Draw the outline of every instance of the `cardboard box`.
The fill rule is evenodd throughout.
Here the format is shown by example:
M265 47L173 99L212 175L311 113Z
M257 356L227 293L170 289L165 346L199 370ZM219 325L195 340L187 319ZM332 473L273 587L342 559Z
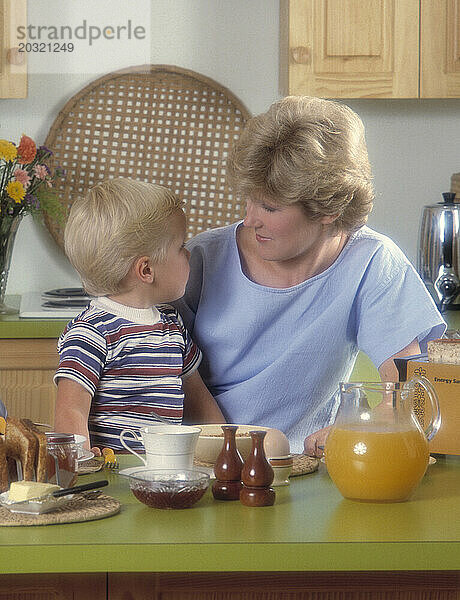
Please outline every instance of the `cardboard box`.
M418 355L409 357L394 359L399 372L400 381L406 381L415 376L422 376L429 380L436 392L439 400L442 421L438 431L429 444L431 453L460 455L460 365L428 362L427 355ZM424 430L431 419L431 406L423 388L418 386L415 396L413 409Z

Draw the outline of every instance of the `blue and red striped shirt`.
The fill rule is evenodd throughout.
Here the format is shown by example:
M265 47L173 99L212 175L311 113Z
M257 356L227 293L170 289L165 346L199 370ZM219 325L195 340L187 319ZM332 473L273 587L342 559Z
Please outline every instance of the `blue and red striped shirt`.
M58 342L59 364L54 380L64 377L72 379L84 387L93 396L88 421L91 446L110 447L117 450L123 450L119 437L122 430L126 428L137 430L141 427L158 422L151 411L176 424L182 423L184 395L182 388L182 378L192 373L200 363L201 353L190 337L177 310L168 305L159 305L151 309L133 309L105 298L98 298L91 301L90 306L68 323ZM126 438L131 446L138 449L143 447L130 438Z

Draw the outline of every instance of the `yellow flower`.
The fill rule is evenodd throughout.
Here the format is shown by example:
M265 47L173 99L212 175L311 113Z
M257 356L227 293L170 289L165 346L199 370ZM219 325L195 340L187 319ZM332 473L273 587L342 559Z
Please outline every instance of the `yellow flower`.
M15 146L10 142L4 139L0 139L0 159L3 159L7 161L13 161L17 156L17 150Z
M9 196L17 203L21 203L25 196L25 189L23 185L18 181L10 181L6 187L6 190Z

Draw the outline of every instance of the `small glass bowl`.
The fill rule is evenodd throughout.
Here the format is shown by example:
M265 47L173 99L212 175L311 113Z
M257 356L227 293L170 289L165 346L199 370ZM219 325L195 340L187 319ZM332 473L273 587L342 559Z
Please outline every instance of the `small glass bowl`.
M192 507L205 493L211 480L207 473L193 470L157 469L147 469L143 468L127 475L132 493L141 502L150 507L162 509L184 509Z

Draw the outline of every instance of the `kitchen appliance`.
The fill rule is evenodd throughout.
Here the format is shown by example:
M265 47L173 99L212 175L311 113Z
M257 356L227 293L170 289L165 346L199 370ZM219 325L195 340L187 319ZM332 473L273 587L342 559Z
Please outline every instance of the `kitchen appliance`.
M439 203L425 206L423 210L419 238L417 269L422 279L442 312L446 310L460 309L460 202L455 202L455 193L446 192L442 194L444 200Z

